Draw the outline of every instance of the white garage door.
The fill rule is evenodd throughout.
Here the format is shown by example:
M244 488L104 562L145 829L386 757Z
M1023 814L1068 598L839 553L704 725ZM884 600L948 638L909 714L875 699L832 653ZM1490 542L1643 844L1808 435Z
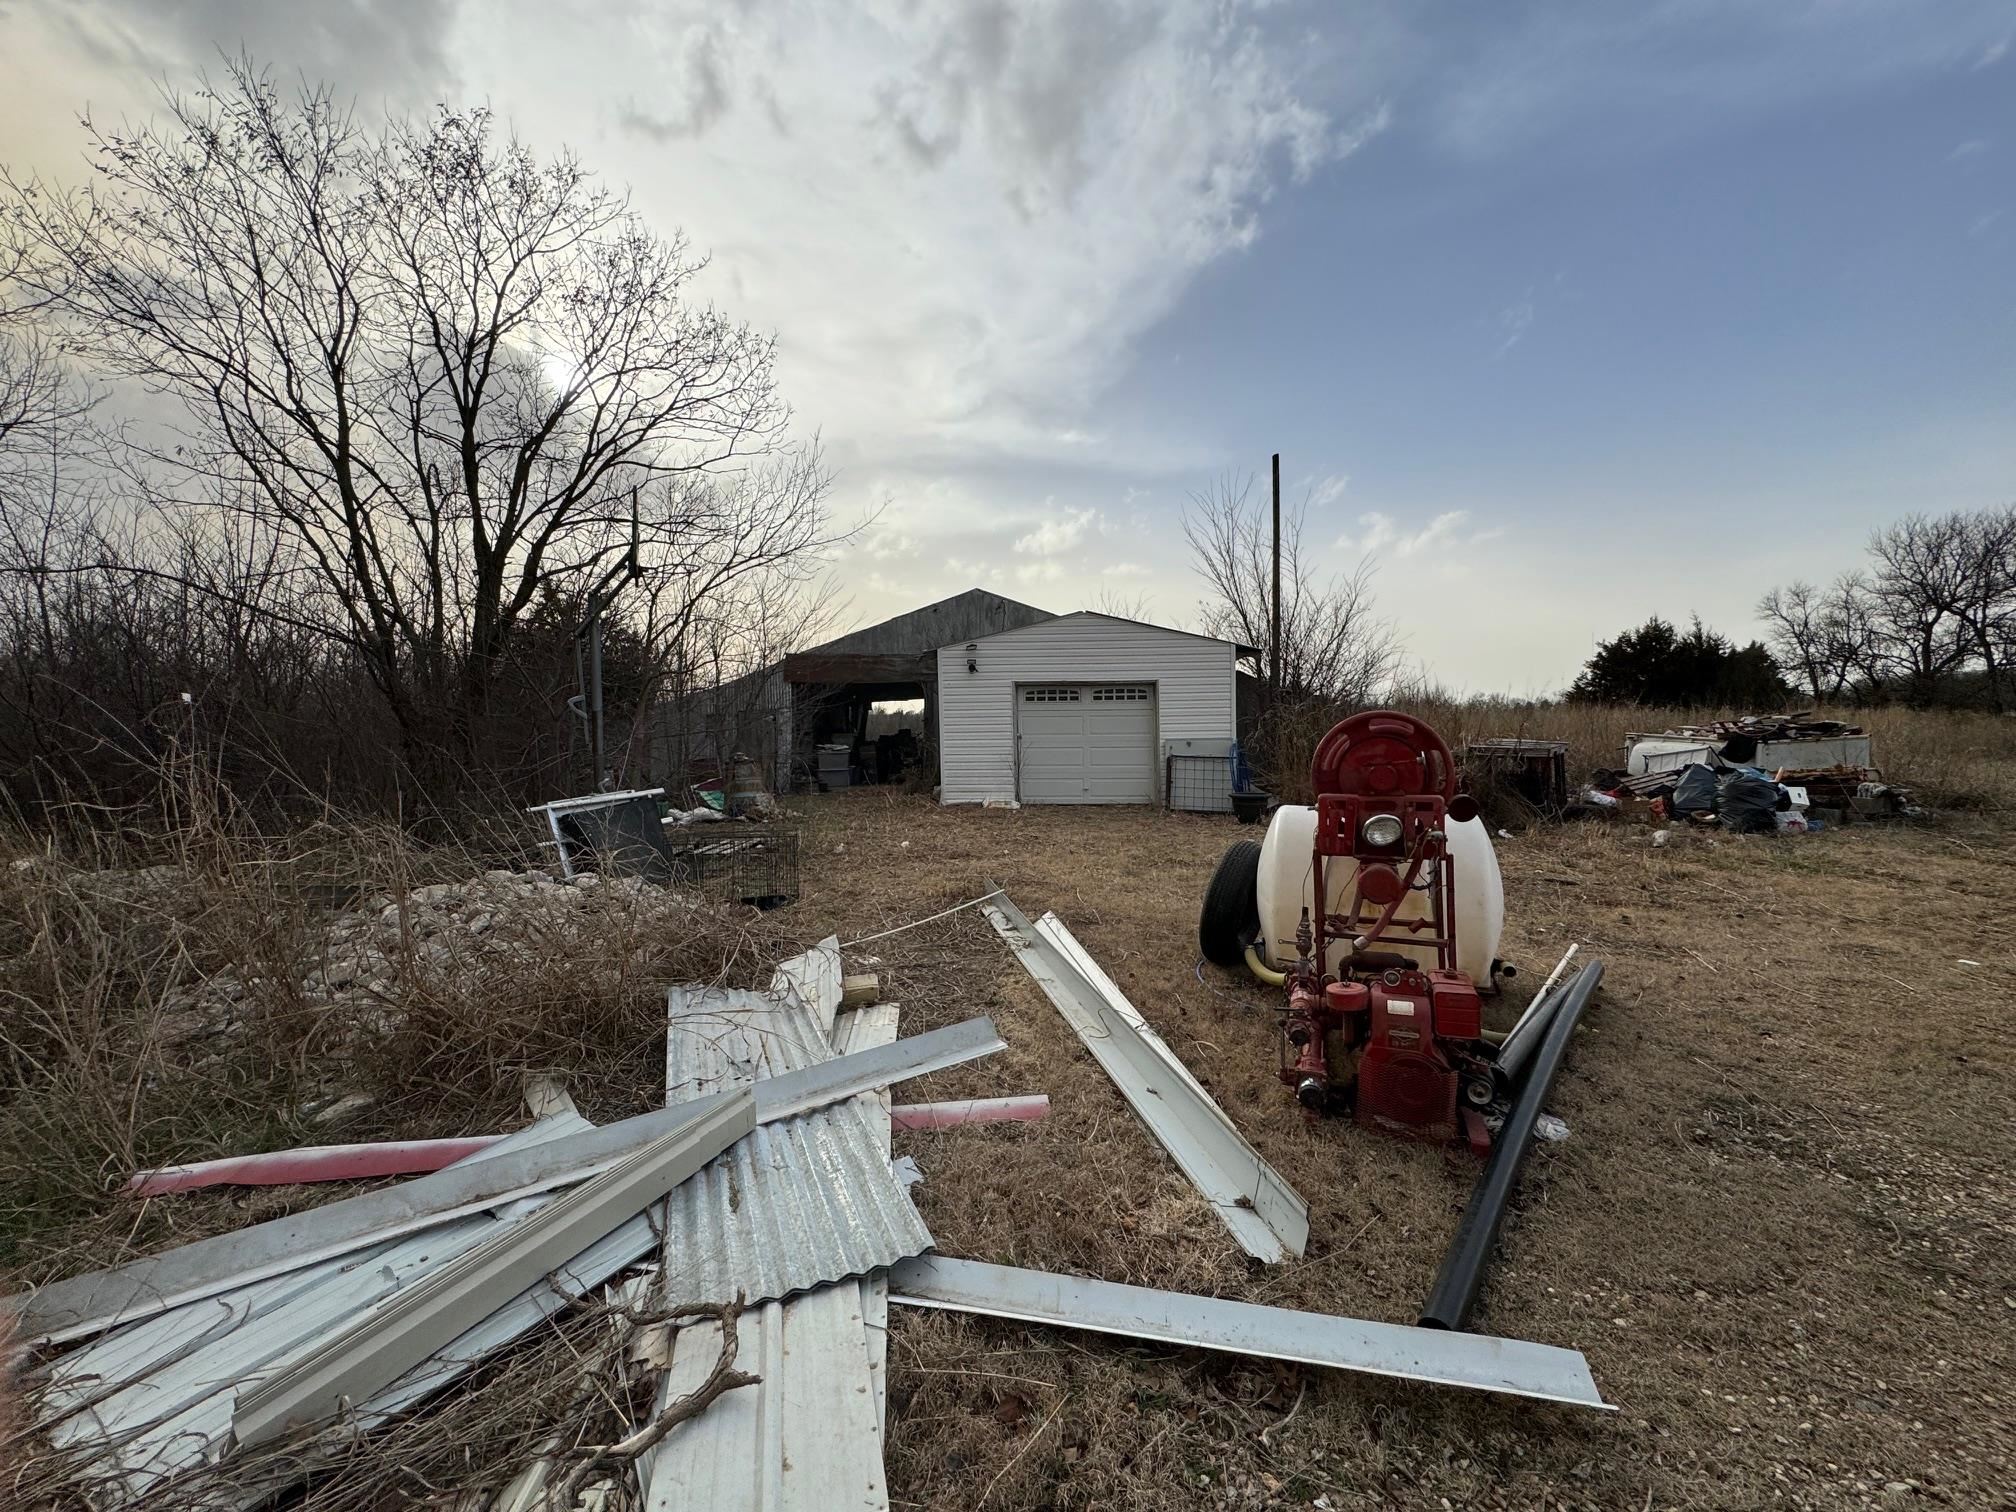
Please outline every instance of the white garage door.
M1154 763L1156 710L1153 684L1020 685L1017 690L1019 793L1024 803L1154 803L1158 794Z

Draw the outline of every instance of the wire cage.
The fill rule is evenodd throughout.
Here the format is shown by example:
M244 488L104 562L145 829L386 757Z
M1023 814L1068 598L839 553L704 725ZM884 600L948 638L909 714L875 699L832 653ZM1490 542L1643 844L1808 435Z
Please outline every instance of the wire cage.
M800 890L800 832L796 829L765 825L733 826L731 833L721 833L725 826L707 826L705 833L673 841L670 849L677 879L715 897L768 909L796 901Z
M1229 813L1233 812L1234 762L1229 752L1214 754L1172 751L1165 758L1165 806L1171 810L1198 813Z

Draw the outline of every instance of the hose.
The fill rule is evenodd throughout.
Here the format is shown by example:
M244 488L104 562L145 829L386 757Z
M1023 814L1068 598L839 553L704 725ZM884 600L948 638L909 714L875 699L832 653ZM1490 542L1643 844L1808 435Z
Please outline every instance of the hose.
M1602 961L1591 959L1558 996L1530 1071L1496 1137L1488 1161L1474 1189L1418 1321L1421 1327L1463 1330L1477 1297L1523 1160L1532 1142L1534 1125L1556 1077L1577 1023L1603 976Z
M1244 960L1251 974L1265 984L1277 987L1284 986L1287 980L1285 973L1272 970L1263 963L1259 956L1256 945L1247 945L1244 954Z

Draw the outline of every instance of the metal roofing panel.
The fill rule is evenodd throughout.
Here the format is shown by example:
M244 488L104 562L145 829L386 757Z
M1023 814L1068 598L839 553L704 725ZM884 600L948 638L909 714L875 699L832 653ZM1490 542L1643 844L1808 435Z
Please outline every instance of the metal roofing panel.
M1270 1263L1304 1251L1308 1233L1308 1205L1238 1132L1226 1114L1053 914L1033 926L999 889L983 911L1138 1115L1248 1253Z
M782 1001L768 994L734 989L673 986L667 993L666 1104L682 1103L727 1087L821 1064L835 1058L824 1032L796 999Z
M876 1512L889 1506L880 1458L879 1359L886 1356L886 1331L867 1326L868 1280L828 1286L748 1309L740 1319L738 1361L761 1376L759 1384L726 1394L638 1463L647 1509L702 1508L724 1512L780 1512L797 1508L856 1507ZM888 1167L885 1100L874 1093L759 1130L676 1193L667 1225L668 1296L684 1300L733 1283L738 1266L773 1269L802 1251L814 1257L826 1249L826 1271L864 1264L879 1239L904 1247L931 1239ZM742 1079L761 1080L796 1055L815 1056L821 1046L803 1032L811 1017L794 992L780 990L765 1015L759 1004L745 1001L733 1036L682 1045L677 1008L668 1032L668 1101ZM691 1391L714 1365L720 1345L719 1325L705 1322L676 1333L671 1368L659 1383L658 1408ZM893 1007L845 1016L832 1027L837 1048L851 1052L884 1045L895 1018ZM825 1212L826 1200L886 1202L873 1224ZM779 967L778 988L802 978L800 959ZM681 1280L681 1265L716 1271L716 1279ZM838 951L822 974L838 986ZM680 1243L688 1233L712 1236L697 1247Z
M889 1506L879 1447L858 1285L828 1287L790 1300L751 1308L739 1319L737 1366L762 1377L759 1384L726 1393L638 1462L646 1512L881 1512ZM672 1367L661 1385L658 1408L692 1391L717 1361L720 1339L719 1325L711 1322L680 1330L675 1339Z
M1311 1313L931 1255L904 1261L889 1276L892 1299L910 1305L946 1309L1413 1380L1525 1396L1609 1411L1578 1351L1522 1341Z
M433 1260L424 1275L399 1289L295 1359L240 1392L233 1426L239 1444L260 1443L293 1427L333 1420L345 1402L369 1398L543 1277L650 1206L755 1127L754 1097L746 1089L683 1127L644 1146L622 1162L509 1225L493 1229L451 1261Z

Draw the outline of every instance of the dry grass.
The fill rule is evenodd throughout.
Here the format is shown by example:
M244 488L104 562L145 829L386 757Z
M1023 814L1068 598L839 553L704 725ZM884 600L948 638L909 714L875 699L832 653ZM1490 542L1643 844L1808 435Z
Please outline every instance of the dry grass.
M1969 712L1926 712L1897 708L1821 708L1819 714L1863 726L1872 735L1878 764L1890 780L1913 786L1937 807L2016 813L2016 718ZM1486 700L1415 699L1396 706L1428 721L1455 749L1468 741L1496 736L1566 739L1570 744L1569 765L1571 784L1598 767L1622 768L1627 733L1657 731L1677 725L1752 711L1550 703L1517 704ZM1307 754L1333 721L1330 711L1308 708L1285 716L1278 737L1270 733L1261 744L1292 754L1273 777L1284 801L1306 801Z
M670 980L766 981L772 962L792 948L777 921L647 890L605 889L563 912L520 911L481 937L425 937L414 890L469 878L515 858L507 850L415 845L390 826L322 826L273 840L197 823L167 839L100 833L59 845L0 844L0 1262L18 1285L326 1199L329 1188L207 1192L135 1205L119 1192L125 1176L143 1167L326 1140L456 1134L516 1126L527 1074L554 1072L574 1087L584 1112L600 1120L640 1110L662 1099L663 986ZM319 987L352 906L392 939L382 978L333 995ZM345 1096L369 1099L338 1122L316 1122L317 1109Z
M1919 827L1858 827L1799 839L1674 837L1661 850L1625 826L1539 827L1502 846L1510 919L1504 953L1537 980L1571 939L1607 962L1606 984L1553 1101L1575 1135L1534 1155L1476 1326L1586 1351L1615 1418L904 1309L893 1318L889 1475L899 1505L936 1508L1405 1506L1724 1508L2000 1504L2016 1469L2010 1378L2016 1371L2016 1194L2000 1144L2016 1113L2003 1002L2016 955L2006 821L1990 810ZM1413 1318L1476 1173L1467 1156L1304 1121L1274 1077L1274 1021L1265 991L1194 964L1196 903L1232 825L1133 810L944 811L923 799L861 792L804 803L806 898L777 914L678 906L610 889L563 923L522 928L500 948L435 950L405 934L386 990L332 1007L305 986L327 965L335 911L509 863L516 843L421 848L390 831L328 825L272 840L186 813L172 840L93 825L0 855L0 1222L13 1286L320 1201L328 1188L185 1194L136 1206L115 1191L133 1167L337 1137L445 1135L517 1126L523 1074L558 1072L597 1119L637 1110L661 1096L662 983L676 979L759 981L774 960L832 931L852 940L1006 885L1027 911L1057 910L1254 1141L1312 1202L1312 1247L1300 1262L1259 1269L1235 1247L974 911L864 946L911 1033L987 1011L1010 1043L1004 1054L905 1086L903 1099L1047 1091L1056 1110L1046 1122L895 1136L928 1172L918 1200L946 1253L1399 1322ZM597 1324L576 1316L497 1367L541 1396L462 1391L368 1447L322 1490L395 1503L517 1455L570 1411L570 1361ZM1876 717L1879 754L1896 778L2002 806L2011 797L2007 724ZM1594 764L1635 717L1570 710L1579 761ZM334 1135L303 1109L343 1089L375 1100ZM1499 715L1449 734L1517 733ZM237 984L227 1025L214 1020L220 982Z
M1661 850L1628 826L1544 827L1502 847L1511 916L1505 954L1540 976L1572 939L1607 963L1606 985L1552 1102L1574 1135L1532 1158L1476 1327L1585 1350L1615 1418L901 1309L894 1320L889 1480L900 1504L938 1508L1289 1506L1716 1508L1999 1504L2016 1469L2009 1375L2016 1367L2016 1197L1999 1134L2016 1115L2003 989L2016 958L2006 829L1975 818L1926 829L1863 827L1800 839L1680 837ZM1233 1245L974 913L868 945L911 1033L979 1010L995 1014L1011 1049L903 1093L904 1097L1048 1091L1055 1111L1045 1123L896 1136L927 1172L919 1203L946 1253L1394 1321L1414 1317L1476 1173L1468 1158L1331 1124L1308 1128L1274 1077L1274 1017L1264 991L1193 964L1196 900L1233 828L1218 821L1125 810L974 812L860 793L813 802L803 931L854 937L1005 884L1027 912L1057 909L1261 1149L1312 1202L1312 1245L1301 1262L1256 1270Z

